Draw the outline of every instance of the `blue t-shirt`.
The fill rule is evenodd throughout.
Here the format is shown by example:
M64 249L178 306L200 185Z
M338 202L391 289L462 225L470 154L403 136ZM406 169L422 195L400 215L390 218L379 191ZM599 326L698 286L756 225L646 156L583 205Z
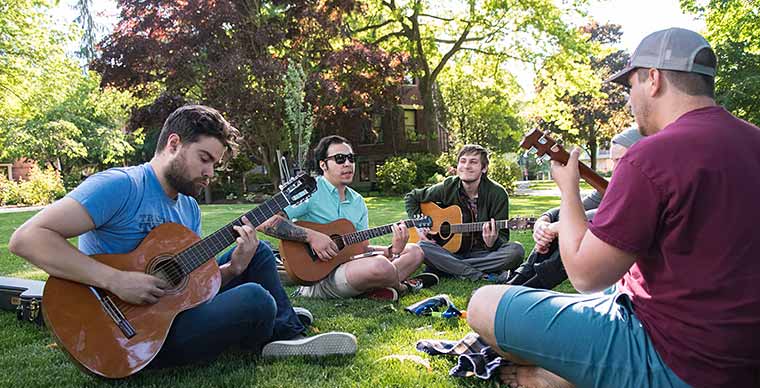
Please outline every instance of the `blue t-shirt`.
M180 193L176 200L167 196L149 162L138 166L123 168L114 168L95 174L88 178L67 196L78 202L86 209L96 227L79 237L79 250L86 254L114 254L127 253L135 249L147 234L158 225L169 222L181 224L200 236L201 230L200 209L195 199Z
M296 206L288 206L285 210L289 218L299 220L317 223L324 224L343 218L347 219L352 222L357 231L368 229L368 209L362 196L351 188L346 187L345 194L345 200L341 201L339 195L337 188L330 183L324 176L317 177L317 191L306 201Z

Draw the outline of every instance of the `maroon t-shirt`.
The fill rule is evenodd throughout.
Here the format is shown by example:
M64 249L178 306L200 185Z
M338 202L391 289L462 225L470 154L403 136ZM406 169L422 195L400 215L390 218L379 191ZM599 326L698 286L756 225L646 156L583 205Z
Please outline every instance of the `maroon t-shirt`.
M633 146L621 160L590 228L595 236L620 249L637 255L637 260L619 283L620 289L631 297L636 315L643 324L657 351L671 369L688 384L702 387L760 387L760 231L760 129L734 117L721 107L709 107L688 112L656 134L643 139Z

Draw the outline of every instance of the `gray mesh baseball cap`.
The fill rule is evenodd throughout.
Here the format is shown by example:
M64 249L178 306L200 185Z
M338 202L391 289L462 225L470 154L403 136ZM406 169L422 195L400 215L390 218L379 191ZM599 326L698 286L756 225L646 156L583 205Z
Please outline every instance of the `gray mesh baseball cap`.
M704 48L712 49L707 41L699 34L690 30L679 28L671 28L652 33L643 39L634 52L625 68L608 78L605 82L613 82L628 86L628 73L637 68L651 68L698 73L714 77L716 73L716 68L693 63L698 52Z

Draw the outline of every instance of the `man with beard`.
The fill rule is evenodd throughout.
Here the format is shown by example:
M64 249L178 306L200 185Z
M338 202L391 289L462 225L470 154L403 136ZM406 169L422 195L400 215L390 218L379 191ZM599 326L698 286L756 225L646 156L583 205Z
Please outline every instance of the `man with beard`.
M572 151L567 166L552 162L552 175L561 191L559 242L562 260L572 285L582 293L607 292L588 295L566 294L517 286L489 286L477 290L468 307L468 323L482 338L520 366L502 367L501 376L509 386L542 387L760 387L760 260L756 257L760 246L755 223L760 216L760 129L733 116L713 100L717 58L706 39L691 30L673 28L649 34L639 45L625 68L608 80L630 88L630 106L643 138L622 157L592 223L586 221L579 193L578 149Z
M392 244L387 247L369 247L369 252L378 252L373 255L341 264L324 279L314 285L301 287L295 293L300 296L319 298L348 298L361 295L376 299L396 301L400 294L437 284L439 278L433 274L421 274L409 280L409 276L422 264L422 250L415 244L407 244L409 236L406 226L401 222L392 226L393 234ZM343 218L351 221L357 231L368 229L368 209L362 196L348 186L353 180L355 169L355 156L348 140L340 136L334 135L322 138L314 150L315 158L319 165L318 191L304 203L285 208L287 218L324 224ZM266 222L262 230L271 236L281 239L308 243L321 260L328 260L338 253L337 245L326 235L317 231L297 226L281 215L277 215Z
M522 261L524 256L524 249L519 242L509 242L509 229L496 230L495 220L507 220L509 215L509 199L506 190L499 184L487 178L489 163L488 152L482 145L464 145L458 154L457 161L456 176L448 177L442 182L426 188L413 190L405 196L406 213L410 216L421 213L420 203L433 202L441 207L456 205L460 207L464 217L471 222L486 222L481 233L472 233L473 245L453 254L426 237L424 230L419 233L421 240L419 244L423 251L428 271L443 275L475 280L485 279L497 283L507 282L509 275L508 270L516 268Z
M108 290L124 301L134 304L153 304L164 295L169 284L160 278L141 272L121 271L92 259L90 254L118 254L132 252L154 227L167 222L178 223L201 235L201 210L194 198L210 181L217 163L235 156L239 132L214 109L196 104L179 108L168 117L159 136L155 154L150 162L137 166L112 169L93 175L62 199L51 205L24 223L11 237L8 249L54 276ZM231 346L236 345L271 356L290 354L315 355L353 353L356 348L355 337L345 333L331 333L303 339L304 325L292 307L279 281L273 254L265 244L259 244L253 225L243 216L243 225L234 227L238 234L237 245L218 258L223 284L218 294L206 303L177 314L163 347L149 367L175 366L214 358ZM79 250L68 243L66 239L79 236ZM311 314L302 309L305 322Z

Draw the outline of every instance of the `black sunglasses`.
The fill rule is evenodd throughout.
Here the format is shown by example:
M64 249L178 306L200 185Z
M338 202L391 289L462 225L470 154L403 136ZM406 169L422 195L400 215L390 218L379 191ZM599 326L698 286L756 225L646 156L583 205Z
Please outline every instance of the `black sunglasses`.
M329 156L326 157L325 160L334 159L335 163L340 165L344 164L347 160L351 163L353 164L355 160L355 155L351 153L347 154L340 153Z

